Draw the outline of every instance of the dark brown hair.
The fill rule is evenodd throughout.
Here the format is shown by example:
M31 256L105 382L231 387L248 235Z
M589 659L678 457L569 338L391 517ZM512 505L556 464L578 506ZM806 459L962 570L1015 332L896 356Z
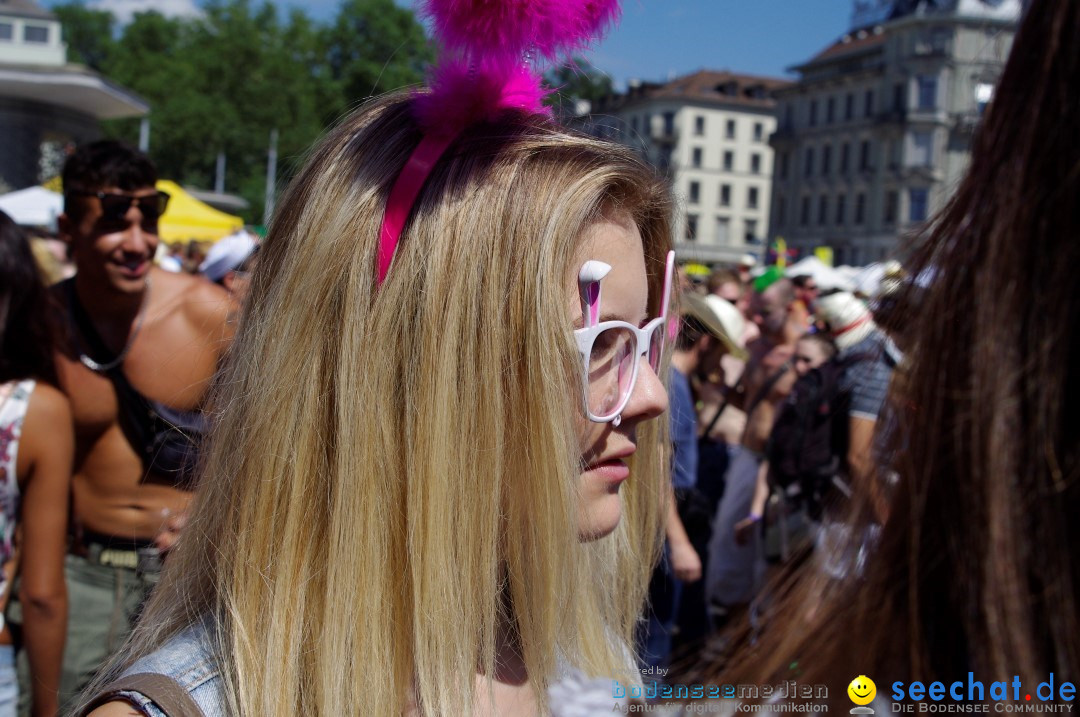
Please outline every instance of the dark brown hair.
M99 140L78 147L65 163L62 172L62 184L65 195L65 212L73 217L78 216L77 204L70 200L79 193L100 191L108 187L129 191L154 187L158 178L154 164L145 154L126 144L115 140Z
M837 354L838 349L835 343L827 334L820 332L812 333L808 332L800 336L798 341L805 340L817 344L822 351L826 360L830 359Z
M891 514L861 571L851 567L844 579L830 578L812 562L775 589L764 632L721 670L717 663L694 670L703 681L771 680L791 677L792 660L798 660L799 681L828 683L839 700L849 679L863 673L878 681L880 691L892 680L965 679L969 670L984 683L1017 675L1027 684L1080 672L1080 361L1080 295L1076 279L1080 255L1080 2L1033 0L1028 9L994 99L974 140L970 171L954 197L914 248L916 284L929 282L911 326L910 368L889 406L896 422L885 437L891 450L883 457L898 475ZM852 510L856 536L869 519L868 496L858 496Z
M7 214L0 212L0 383L34 377L56 383L53 354L53 336L49 297L29 243L22 231Z

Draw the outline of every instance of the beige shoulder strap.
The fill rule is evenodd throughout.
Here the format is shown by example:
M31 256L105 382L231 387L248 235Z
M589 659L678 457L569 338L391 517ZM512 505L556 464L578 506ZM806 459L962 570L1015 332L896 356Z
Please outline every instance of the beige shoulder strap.
M177 681L163 674L151 673L140 673L123 677L111 683L82 710L81 717L85 716L98 707L110 701L123 700L122 692L138 692L150 699L170 717L204 717L203 713L191 696Z

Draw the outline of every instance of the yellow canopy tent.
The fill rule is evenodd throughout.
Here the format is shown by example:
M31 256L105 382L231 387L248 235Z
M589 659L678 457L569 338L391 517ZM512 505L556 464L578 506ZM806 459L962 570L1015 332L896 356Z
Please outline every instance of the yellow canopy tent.
M159 221L159 235L162 240L169 243L185 242L189 240L204 241L215 241L229 235L242 228L244 224L242 218L220 211L196 199L174 182L167 180L159 180L156 185L157 189L171 195L166 211Z

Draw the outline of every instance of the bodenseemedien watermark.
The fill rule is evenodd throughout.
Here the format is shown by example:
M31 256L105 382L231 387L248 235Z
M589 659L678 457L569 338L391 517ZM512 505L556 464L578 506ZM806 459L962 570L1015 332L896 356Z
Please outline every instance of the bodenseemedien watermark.
M761 685L753 684L660 684L654 682L646 685L623 685L617 680L613 680L612 696L616 698L645 699L650 700L707 699L768 700L805 700L828 699L828 686L819 684L801 684L794 680L788 680L776 685L766 684Z

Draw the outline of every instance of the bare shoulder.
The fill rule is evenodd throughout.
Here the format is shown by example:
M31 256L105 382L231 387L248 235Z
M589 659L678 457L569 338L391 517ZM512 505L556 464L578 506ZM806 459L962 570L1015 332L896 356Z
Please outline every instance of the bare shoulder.
M227 320L234 307L230 294L223 288L199 276L156 270L153 275L155 285L161 287L164 300L175 306L192 325L210 335L219 336L226 327Z
M23 430L18 457L17 473L20 477L20 486L25 489L26 479L34 472L56 488L66 492L70 475L74 436L73 413L67 396L52 385L38 381L31 395L23 425ZM34 484L41 484L36 476ZM41 473L37 472L39 468L45 469Z
M129 703L121 700L116 700L104 704L89 713L88 717L141 717L142 713Z
M66 395L52 385L40 381L36 384L29 403L26 420L28 423L47 424L54 426L59 423L70 424L72 419L70 404Z

